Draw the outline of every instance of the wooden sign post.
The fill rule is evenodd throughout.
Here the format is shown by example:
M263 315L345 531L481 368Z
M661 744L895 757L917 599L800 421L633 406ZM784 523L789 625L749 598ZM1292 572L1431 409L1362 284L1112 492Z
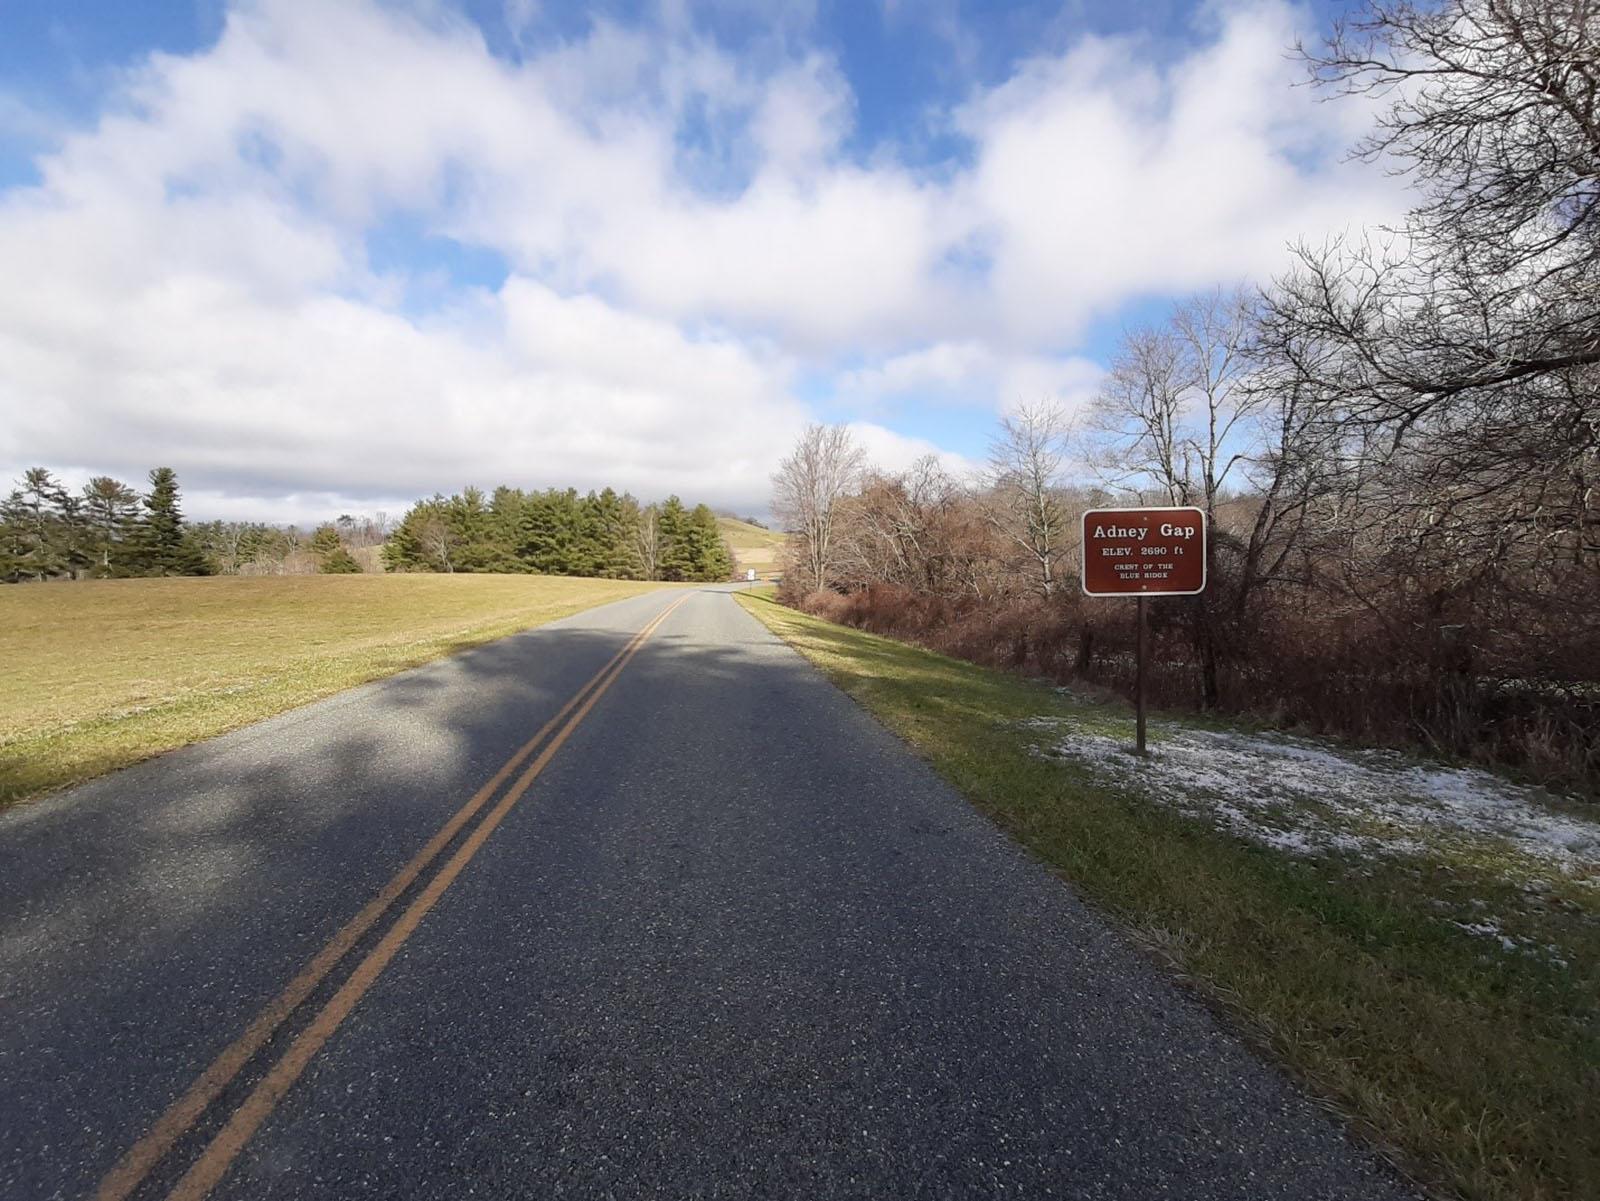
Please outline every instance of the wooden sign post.
M1146 717L1145 690L1147 646L1146 597L1168 595L1193 595L1203 591L1207 580L1207 529L1205 511L1192 507L1086 510L1082 519L1082 586L1086 595L1097 597L1137 597L1136 680L1136 753L1146 755Z

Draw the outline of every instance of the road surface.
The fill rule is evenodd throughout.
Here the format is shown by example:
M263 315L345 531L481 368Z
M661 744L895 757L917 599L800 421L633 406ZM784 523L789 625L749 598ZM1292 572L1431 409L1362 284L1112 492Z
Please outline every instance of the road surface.
M630 598L350 692L0 815L0 1194L6 1198L943 1197L1399 1198L1409 1195L1392 1174L958 797L904 747L715 587Z

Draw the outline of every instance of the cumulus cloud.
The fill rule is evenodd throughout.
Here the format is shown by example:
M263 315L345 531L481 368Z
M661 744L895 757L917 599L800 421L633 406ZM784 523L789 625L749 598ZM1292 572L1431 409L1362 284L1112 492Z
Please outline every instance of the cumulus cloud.
M901 433L873 422L857 421L849 423L850 433L871 466L884 472L895 473L906 471L919 459L930 456L938 460L943 468L958 479L966 480L975 477L980 466L967 456L946 450L927 439Z
M1084 357L1003 353L980 341L940 342L886 358L872 366L853 370L840 377L840 394L864 404L889 406L913 402L953 405L971 404L974 398L986 398L1002 411L1049 400L1070 411L1079 409L1093 397L1105 371L1100 365Z
M1138 41L1085 39L949 106L948 126L969 142L970 156L933 174L904 164L889 145L862 159L845 151L856 120L855 97L837 62L801 39L809 8L795 7L778 55L734 57L673 6L650 28L597 21L587 35L505 60L492 55L479 29L442 3L393 8L368 0L240 0L216 44L190 56L154 55L130 69L93 126L53 137L37 164L42 183L0 194L0 469L40 462L138 477L152 463L173 464L208 511L301 518L310 507L371 508L467 482L622 487L759 510L771 469L809 416L797 381L825 379L870 451L891 468L933 451L959 471L965 460L881 423L914 429L921 405L966 406L985 412L1051 395L1074 405L1092 392L1100 368L1069 348L1088 322L1134 299L1269 273L1287 238L1394 211L1392 185L1338 162L1351 117L1288 88L1294 69L1282 60L1298 11L1272 2L1225 10L1189 56L1157 67ZM498 255L508 270L496 286L448 282L426 310L408 305L406 267L372 265L366 235L399 214L426 232ZM508 7L518 33L537 21L536 4Z
M1349 139L1349 109L1313 103L1283 51L1295 35L1295 9L1266 2L1225 10L1213 42L1165 69L1143 65L1136 39L1086 39L1064 56L1029 61L1006 83L974 99L956 119L980 149L975 167L957 186L962 201L985 236L992 263L988 286L1000 335L1031 343L1057 337L1131 296L1185 294L1217 283L1265 277L1282 264L1284 244L1302 234L1382 219L1395 213L1398 200L1394 184L1342 161Z

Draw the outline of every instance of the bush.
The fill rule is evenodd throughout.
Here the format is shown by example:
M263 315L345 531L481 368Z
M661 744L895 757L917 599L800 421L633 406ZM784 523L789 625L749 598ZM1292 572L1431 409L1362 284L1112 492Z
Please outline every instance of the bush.
M321 561L319 571L325 574L338 574L361 573L361 566L348 550L341 545L324 556Z

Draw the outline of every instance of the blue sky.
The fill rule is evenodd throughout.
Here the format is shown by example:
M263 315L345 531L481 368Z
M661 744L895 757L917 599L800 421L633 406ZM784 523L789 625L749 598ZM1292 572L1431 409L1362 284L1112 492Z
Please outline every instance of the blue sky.
M156 461L177 466L198 511L293 520L403 505L411 496L473 483L623 485L646 497L672 491L749 511L764 509L768 473L806 420L846 421L885 468L936 452L957 472L973 466L1007 406L1047 398L1081 411L1123 328L1198 290L1263 280L1284 264L1284 243L1386 218L1398 203L1392 182L1343 158L1368 113L1313 101L1284 52L1295 36L1315 37L1340 6L1276 3L961 3L956 0L684 0L576 5L544 0L126 0L52 5L0 0L0 254L10 265L0 302L0 470L34 464L136 477Z

